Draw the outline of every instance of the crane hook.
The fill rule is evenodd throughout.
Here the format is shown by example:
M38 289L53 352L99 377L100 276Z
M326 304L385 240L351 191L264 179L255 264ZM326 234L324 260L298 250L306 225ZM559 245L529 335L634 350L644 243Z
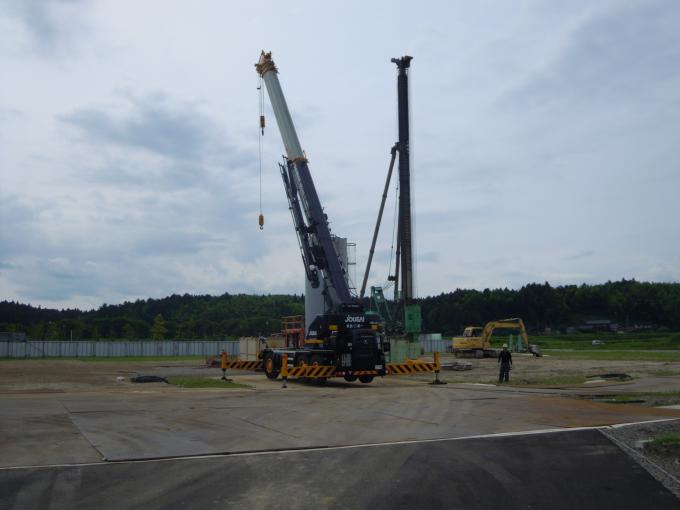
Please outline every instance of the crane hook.
M259 226L260 230L263 230L264 220L264 216L265 215L261 214L259 216Z

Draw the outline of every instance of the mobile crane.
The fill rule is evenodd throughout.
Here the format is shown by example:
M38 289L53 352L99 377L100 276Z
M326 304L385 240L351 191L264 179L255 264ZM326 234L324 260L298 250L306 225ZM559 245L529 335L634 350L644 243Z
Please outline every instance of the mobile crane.
M333 366L333 375L342 376L349 381L359 380L364 383L370 383L376 375L386 375L385 353L390 348L379 333L379 316L367 314L357 299L351 295L343 267L331 234L327 217L322 208L309 168L307 159L303 151L278 79L278 71L270 54L263 51L255 67L265 85L285 148L283 162L279 167L297 236L306 277L315 289L321 286L326 311L311 321L303 346L280 348L265 348L261 353L265 373L269 379L275 379L280 373L284 353L288 362L296 366Z

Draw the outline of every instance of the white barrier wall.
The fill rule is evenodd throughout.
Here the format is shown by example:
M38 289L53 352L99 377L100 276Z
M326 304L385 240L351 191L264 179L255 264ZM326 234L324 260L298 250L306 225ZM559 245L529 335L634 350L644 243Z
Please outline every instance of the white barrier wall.
M420 345L422 352L427 353L437 352L441 353L452 352L452 344L451 339L426 339L420 338Z
M231 355L240 355L239 341L28 341L26 342L0 342L0 358L36 358L117 357L126 357L135 356L144 357L167 356L206 356L217 355L224 351ZM419 345L423 353L437 352L444 353L451 351L451 341L444 339L440 340L421 338Z
M234 341L30 341L26 342L0 342L0 358L23 358L66 357L70 358L81 357L115 357L144 356L152 357L159 356L204 356L217 355L224 351L231 355L239 355L239 341Z

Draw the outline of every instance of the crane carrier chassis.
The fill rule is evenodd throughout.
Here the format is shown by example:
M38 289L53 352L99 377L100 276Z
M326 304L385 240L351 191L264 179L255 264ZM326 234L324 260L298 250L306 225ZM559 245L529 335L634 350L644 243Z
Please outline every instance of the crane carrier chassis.
M294 363L300 353L300 349L277 349L271 351L260 360L249 361L229 360L226 353L221 354L221 368L226 374L226 370L239 370L256 371L263 370L269 379L276 379L280 376L285 379L295 378L325 382L328 378L341 377L350 382L357 380L367 383L372 381L375 376L408 375L427 373L435 374L435 384L441 384L439 377L441 367L440 354L435 351L433 363L421 360L408 360L403 363L386 363L383 368L371 370L356 370L338 369L335 365L315 364L309 364L302 362Z

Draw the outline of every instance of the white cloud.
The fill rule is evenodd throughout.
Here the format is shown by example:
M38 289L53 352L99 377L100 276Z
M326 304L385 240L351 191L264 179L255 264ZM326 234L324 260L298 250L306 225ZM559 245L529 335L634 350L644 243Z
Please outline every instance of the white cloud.
M144 2L134 11L122 2L8 2L0 12L0 27L6 35L0 57L6 79L0 85L0 282L2 297L55 306L90 306L170 293L303 292L303 271L276 164L283 148L269 107L262 159L265 231L258 231L257 79L253 66L261 49L273 49L281 80L333 232L356 241L360 282L396 129L396 72L389 58L412 53L411 101L418 292L423 296L462 287L520 286L529 282L575 283L627 279L680 280L680 206L675 196L680 188L680 58L680 5L671 0L648 2L505 3L439 2L415 8L407 3L279 4L237 5L224 3ZM388 272L393 202L388 203L372 273L372 284L384 284ZM290 30L291 21L305 30Z

